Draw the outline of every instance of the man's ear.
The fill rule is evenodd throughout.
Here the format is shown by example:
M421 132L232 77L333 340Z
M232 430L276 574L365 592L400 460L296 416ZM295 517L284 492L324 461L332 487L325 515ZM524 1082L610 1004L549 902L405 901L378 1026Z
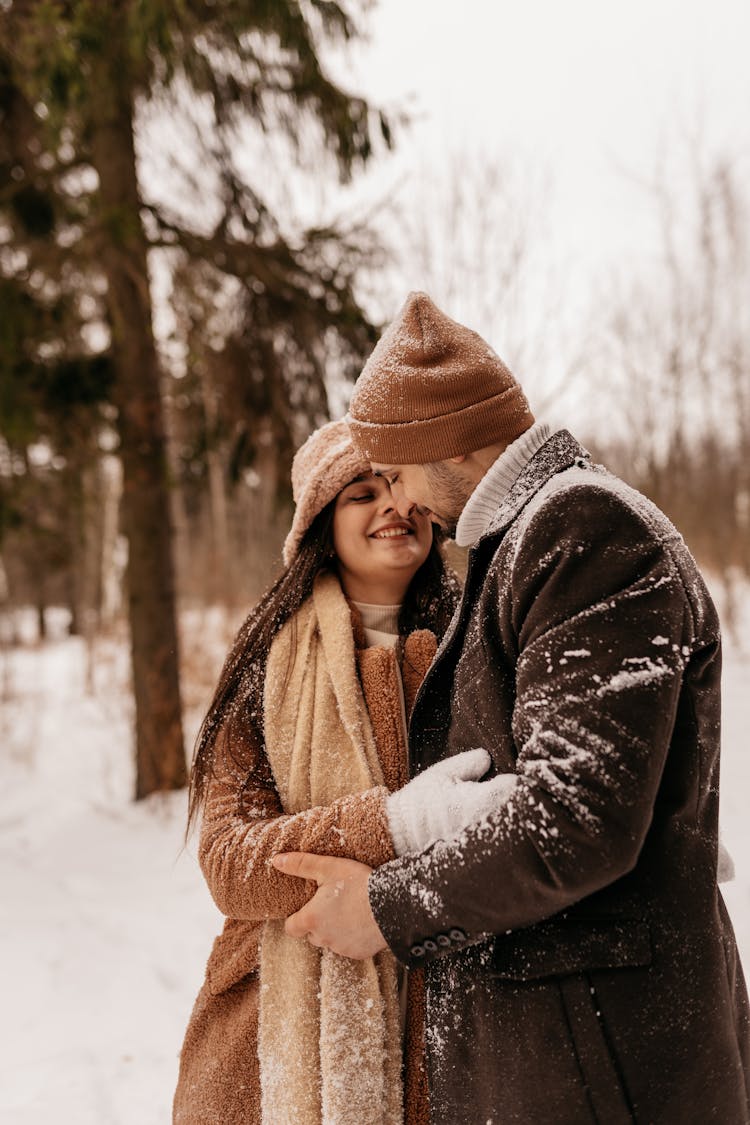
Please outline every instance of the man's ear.
M463 463L467 458L467 454L460 454L447 459L451 462L456 464Z

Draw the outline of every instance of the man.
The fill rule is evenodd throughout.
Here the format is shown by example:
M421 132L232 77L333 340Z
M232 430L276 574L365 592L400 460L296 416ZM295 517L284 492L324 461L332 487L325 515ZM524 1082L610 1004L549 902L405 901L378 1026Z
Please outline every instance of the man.
M423 850L408 850L439 791L419 776L387 800L389 823L405 854L376 871L326 857L290 855L276 860L280 869L319 881L316 897L288 923L290 931L349 956L367 956L387 944L405 965L426 968L428 1066L432 1125L520 1122L530 1125L748 1123L749 1007L733 931L717 886L720 639L716 612L695 563L674 527L648 500L596 465L568 432L536 424L514 376L480 337L442 314L425 294L412 295L375 349L355 388L349 418L354 440L390 485L402 515L416 505L428 509L471 548L464 597L415 703L409 731L412 774L474 747L489 750L496 773L516 773L515 786L483 817Z

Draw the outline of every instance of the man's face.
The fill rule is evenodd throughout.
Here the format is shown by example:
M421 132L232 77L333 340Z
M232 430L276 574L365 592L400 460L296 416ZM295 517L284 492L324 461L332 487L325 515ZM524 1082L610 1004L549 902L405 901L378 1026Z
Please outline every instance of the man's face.
M417 508L450 533L454 532L457 521L474 486L465 479L457 465L448 460L427 465L371 463L374 475L384 477L388 482L399 514L404 517L408 516L413 508Z

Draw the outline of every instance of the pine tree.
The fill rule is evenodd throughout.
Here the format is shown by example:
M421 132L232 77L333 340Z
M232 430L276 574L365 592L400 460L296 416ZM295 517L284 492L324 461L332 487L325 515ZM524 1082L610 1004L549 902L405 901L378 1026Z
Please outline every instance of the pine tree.
M0 543L10 598L32 600L37 607L40 635L45 635L45 609L50 600L67 601L71 610L71 632L77 629L89 591L80 580L90 567L75 565L83 559L91 521L83 503L84 480L97 471L100 431L108 425L103 412L111 384L109 356L86 343L85 334L104 313L90 272L81 267L74 244L82 203L80 193L68 190L61 181L71 170L70 162L46 146L42 122L14 80L9 58L0 50L0 182L7 186L0 198L3 237L0 249L0 502Z
M344 177L371 156L376 131L389 143L388 123L363 100L349 95L328 77L318 57L322 41L345 41L357 33L349 12L335 0L228 0L219 4L204 0L6 0L0 22L0 48L9 60L13 79L44 124L51 152L71 152L70 164L82 176L79 251L104 278L113 380L110 394L116 410L124 477L122 518L129 545L128 590L136 716L136 797L185 784L185 767L180 708L174 578L160 365L154 340L148 255L154 246L170 246L186 260L241 278L246 295L247 325L264 322L256 336L265 408L289 446L292 410L278 403L291 397L274 364L273 333L283 321L296 351L314 357L301 367L322 387L320 349L306 346L334 329L340 349L362 352L373 332L354 296L351 258L336 253L337 231L319 231L293 245L254 189L236 169L231 150L238 120L249 116L259 128L280 130L299 141L300 131L314 127ZM177 113L185 97L211 106L213 144L207 147L221 185L222 215L209 235L146 198L135 150L139 113L155 101ZM42 170L32 151L15 171L12 196L29 189ZM96 185L89 191L84 173L94 174Z

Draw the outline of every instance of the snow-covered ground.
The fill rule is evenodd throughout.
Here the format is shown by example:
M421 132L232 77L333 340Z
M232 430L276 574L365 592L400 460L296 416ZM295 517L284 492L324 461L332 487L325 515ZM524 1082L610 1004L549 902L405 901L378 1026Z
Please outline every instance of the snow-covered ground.
M0 1061L0 1121L21 1125L158 1125L168 1123L182 1035L213 938L222 923L197 870L194 842L184 847L185 794L131 803L130 710L126 689L126 660L123 642L100 642L90 653L80 640L60 637L40 645L29 643L0 653L0 937L0 991L4 1040ZM745 811L750 789L750 641L744 649L729 642L726 652L722 794L722 835L736 863L736 879L724 889L746 965L750 969L750 819ZM187 627L194 677L187 690L192 735L217 664L217 631L211 622L200 621ZM750 628L750 592L743 601L745 625Z
M100 642L91 655L79 639L60 639L7 651L0 659L0 792L0 943L0 986L5 1041L0 1059L0 1122L16 1125L163 1125L168 1122L181 1038L213 938L222 925L197 868L194 843L184 846L186 800L184 792L133 804L127 664L123 642Z

